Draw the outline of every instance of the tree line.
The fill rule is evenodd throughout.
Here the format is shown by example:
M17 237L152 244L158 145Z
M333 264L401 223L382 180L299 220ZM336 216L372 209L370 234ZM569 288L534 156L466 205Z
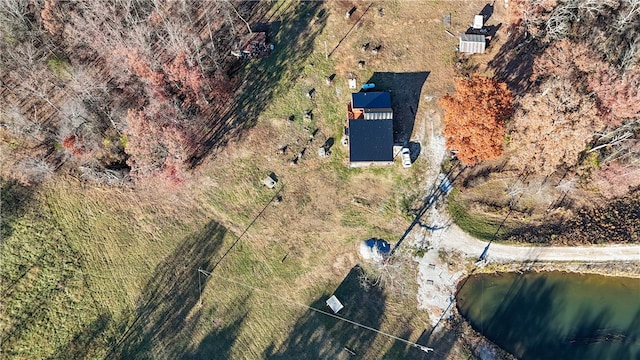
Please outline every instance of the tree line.
M173 1L163 2L148 0L76 1L46 0L40 1L2 0L0 7L0 94L0 134L4 159L0 172L3 178L31 184L47 179L57 168L66 167L85 179L119 185L155 176L177 184L187 176L196 136L205 127L214 123L233 98L236 80L229 72L235 61L229 54L231 47L249 31L247 19L259 11L260 3L229 1Z

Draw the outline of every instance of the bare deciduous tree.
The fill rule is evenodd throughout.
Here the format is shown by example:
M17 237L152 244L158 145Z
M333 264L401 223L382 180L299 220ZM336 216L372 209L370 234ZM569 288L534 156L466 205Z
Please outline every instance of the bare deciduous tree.
M26 158L20 161L14 166L16 179L25 185L30 185L42 182L51 176L55 170L53 166L46 161L43 157L38 157L36 158Z
M627 31L630 27L637 26L633 24L640 13L640 0L624 0L623 3L625 5L621 10L615 22L614 28L620 33Z
M520 101L520 106L512 119L510 135L511 164L522 170L548 175L554 172L559 165L572 166L577 162L579 153L584 151L594 132L602 128L602 123L597 114L597 107L593 100L577 91L568 79L552 79L541 85L541 92L536 94L527 94Z
M23 113L19 107L14 104L10 104L4 109L0 109L0 126L6 130L14 139L23 139L28 142L32 146L36 146L44 141L46 135L41 124L35 121L27 115Z
M22 37L30 28L32 24L28 18L28 10L29 2L22 0L0 0L0 28L4 34L11 36Z

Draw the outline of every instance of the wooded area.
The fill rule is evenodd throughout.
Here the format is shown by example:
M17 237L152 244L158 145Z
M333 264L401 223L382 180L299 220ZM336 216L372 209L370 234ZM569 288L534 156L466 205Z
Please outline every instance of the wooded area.
M619 196L640 185L640 30L640 0L570 0L566 1L544 0L519 0L509 5L511 21L506 41L489 62L487 69L494 76L492 81L503 81L513 93L513 113L502 118L506 125L496 123L492 110L501 115L503 108L485 105L496 99L496 94L487 93L473 78L459 82L455 94L443 98L441 104L445 111L447 145L464 163L472 165L480 161L498 158L504 149L507 170L546 178L554 174L567 178L578 177L583 188L595 190L607 197Z
M229 51L237 41L251 31L247 21L258 17L269 4L254 2L210 1L175 1L167 2L119 0L103 2L46 0L42 1L4 0L0 6L0 96L3 100L0 106L4 158L1 171L3 177L29 184L43 180L64 165L83 178L110 184L119 184L150 177L167 178L171 183L180 182L192 164L189 160L201 151L202 136L207 130L224 125L229 116L227 112L237 86L236 60Z
M512 53L506 56L506 48L492 61L497 77L506 81L520 95L516 99L516 110L508 128L511 139L508 150L511 155L510 163L515 167L546 176L558 171L580 176L606 196L621 195L640 183L640 167L640 51L640 31L637 24L640 19L640 0L617 0L551 1L527 0L515 2L512 7L513 24L510 29L514 40L509 49ZM521 79L529 75L530 85L526 86L513 80L516 76L507 74L516 62L520 64ZM507 66L499 66L497 61L505 61Z

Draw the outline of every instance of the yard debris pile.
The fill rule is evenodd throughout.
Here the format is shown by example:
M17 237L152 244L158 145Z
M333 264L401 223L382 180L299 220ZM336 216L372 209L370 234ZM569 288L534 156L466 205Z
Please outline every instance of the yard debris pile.
M270 55L270 54L274 47L273 44L269 44L267 41L267 32L253 32L255 33L248 34L240 43L237 49L231 51L231 54L237 57L241 58L245 58L262 57Z

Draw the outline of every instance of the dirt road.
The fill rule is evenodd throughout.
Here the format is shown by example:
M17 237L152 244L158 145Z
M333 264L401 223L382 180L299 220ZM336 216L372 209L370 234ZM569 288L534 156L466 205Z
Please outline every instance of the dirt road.
M553 246L523 246L492 243L489 247L487 254L487 261L494 262L516 262L539 261L576 261L597 262L620 261L640 261L640 245L616 245L563 247ZM467 234L454 224L442 232L440 246L442 248L456 250L466 255L480 257L488 243L474 238Z

